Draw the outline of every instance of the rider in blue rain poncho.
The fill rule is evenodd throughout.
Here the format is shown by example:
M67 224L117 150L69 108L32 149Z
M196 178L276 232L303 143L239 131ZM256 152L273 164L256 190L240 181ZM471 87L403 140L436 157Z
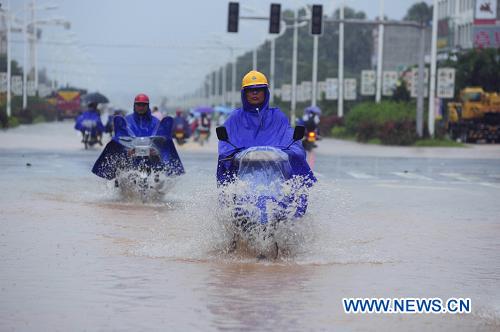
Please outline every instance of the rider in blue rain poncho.
M287 118L278 108L269 107L269 91L267 79L261 72L251 71L243 78L241 91L242 107L234 111L224 124L228 134L229 140L233 145L223 141L219 141L219 154L217 172L217 179L219 186L234 181L238 169L232 158L235 154L245 148L257 146L271 146L280 149L288 155L293 175L302 176L305 186L311 186L316 180L306 160L306 154L302 146L301 141L297 141L292 144L294 131L291 127Z
M104 126L102 123L100 115L98 108L97 110L98 103L94 102L88 103L88 109L76 118L74 128L77 130L82 132L82 137L86 126L87 121L92 123L92 135L96 136L99 143L102 144L101 141L102 134L104 131Z
M138 94L134 101L134 112L126 117L116 116L114 120L114 127L115 133L112 140L108 143L94 165L92 172L99 176L110 180L115 178L117 169L120 163L127 159L127 153L125 147L119 143L119 137L141 137L160 136L166 139L159 147L161 155L161 165L157 165L163 168L167 175L172 176L180 175L184 173L184 169L171 137L173 121L172 117L165 117L160 121L152 115L149 106L149 99L147 95L143 94Z

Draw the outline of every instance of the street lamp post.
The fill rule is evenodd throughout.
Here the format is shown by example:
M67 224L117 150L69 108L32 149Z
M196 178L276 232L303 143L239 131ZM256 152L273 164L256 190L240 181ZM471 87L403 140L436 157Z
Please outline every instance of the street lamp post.
M338 74L338 116L343 118L343 103L344 93L343 89L344 79L344 22L343 24L344 16L344 3L342 0L340 10L339 37L339 43Z
M314 34L313 39L313 53L312 84L312 93L311 100L312 98L311 105L316 107L317 103L317 78L318 56L318 40L319 36Z
M384 0L380 0L379 5L379 19L380 23L378 29L378 41L377 64L376 88L376 103L380 103L381 99L382 82L383 58L383 50L384 28L384 24L382 24L384 12Z

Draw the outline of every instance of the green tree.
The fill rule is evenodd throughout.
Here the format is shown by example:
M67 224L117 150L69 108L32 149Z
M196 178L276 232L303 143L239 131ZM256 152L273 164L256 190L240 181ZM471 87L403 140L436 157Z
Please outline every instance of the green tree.
M422 1L414 4L409 8L403 20L415 21L425 25L430 25L432 20L433 12L433 6L426 3Z
M12 75L22 75L22 66L21 68L16 60L11 60L11 69ZM6 54L0 54L0 72L7 72L7 61Z
M457 96L461 89L470 86L478 86L483 87L484 90L492 92L495 91L500 91L500 49L473 49L462 53L456 54L455 53L456 61L448 60L439 66L456 68L456 82L455 87Z

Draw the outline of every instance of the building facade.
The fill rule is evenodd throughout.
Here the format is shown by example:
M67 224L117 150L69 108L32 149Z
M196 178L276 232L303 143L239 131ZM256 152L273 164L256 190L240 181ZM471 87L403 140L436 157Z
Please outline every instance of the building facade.
M483 47L480 38L485 37L491 39L490 47L495 47L497 38L500 38L497 34L500 33L500 0L438 0L438 51L442 52L479 47Z

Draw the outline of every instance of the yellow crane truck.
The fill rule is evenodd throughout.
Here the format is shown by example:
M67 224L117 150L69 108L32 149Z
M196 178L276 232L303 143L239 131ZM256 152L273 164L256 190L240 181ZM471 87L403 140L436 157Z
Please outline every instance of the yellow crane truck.
M482 140L491 143L500 142L500 93L490 93L486 92L480 87L467 87L461 91L459 102L452 102L448 103L448 131L452 139L473 143Z

